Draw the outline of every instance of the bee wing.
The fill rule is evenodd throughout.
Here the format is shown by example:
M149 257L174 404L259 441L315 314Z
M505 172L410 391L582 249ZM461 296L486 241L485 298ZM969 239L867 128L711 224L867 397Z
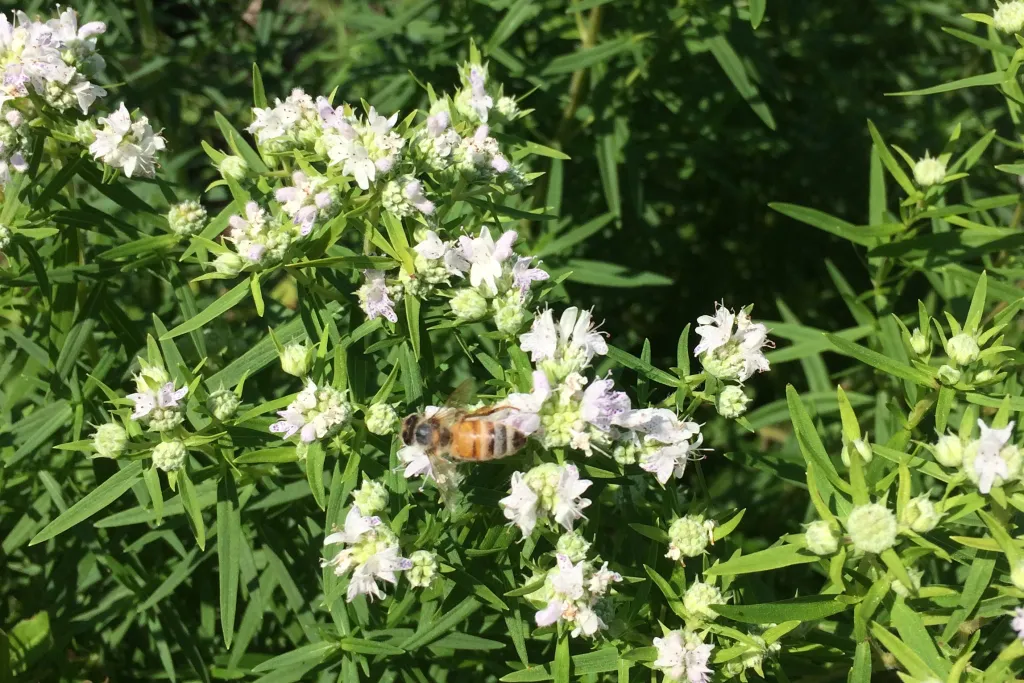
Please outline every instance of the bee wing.
M465 411L461 409L453 407L428 407L424 413L425 417L447 428L466 415Z
M452 408L466 405L470 400L473 394L474 384L472 379L467 379L460 383L453 391L446 400L443 407L448 408Z
M505 404L485 407L468 414L464 419L474 419L498 422L529 435L537 431L540 427L540 417L535 413L524 412L512 406Z

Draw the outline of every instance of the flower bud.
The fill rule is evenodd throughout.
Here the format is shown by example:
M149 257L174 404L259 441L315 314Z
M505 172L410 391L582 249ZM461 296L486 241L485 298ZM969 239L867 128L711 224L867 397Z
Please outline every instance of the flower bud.
M353 501L355 505L364 516L372 516L384 510L387 506L389 498L387 489L382 483L367 479L364 479L360 488L353 492Z
M941 436L935 445L933 451L937 462L945 467L955 468L961 465L963 457L963 445L959 437L951 434Z
M946 163L938 158L931 157L926 153L925 157L918 160L915 164L913 169L913 173L915 181L920 187L925 188L941 183L945 177L946 173Z
M206 226L207 212L198 201L188 200L171 206L167 216L171 231L178 236L186 237L198 234Z
M309 371L312 365L314 353L314 348L300 343L290 343L284 347L280 356L281 368L288 374L299 377L304 377Z
M583 536L580 532L574 530L562 534L558 539L556 543L556 553L568 556L571 562L577 563L585 559L588 551L591 545Z
M703 553L711 540L710 528L702 515L686 515L674 521L670 526L668 531L669 541L669 551L666 556L678 561L683 557L695 557Z
M239 397L232 391L225 389L220 389L210 394L207 403L207 407L210 412L217 420L224 421L231 419L235 414L240 403Z
M958 366L963 366L968 365L978 360L980 353L980 349L978 344L974 337L965 333L960 333L947 340L945 347L946 352L952 362Z
M851 452L855 452L861 459L865 463L870 463L873 458L873 453L869 444L863 439L857 439L853 441L845 443L841 452L841 459L845 466L850 467L851 461L850 462Z
M1012 584L1019 590L1024 591L1024 560L1018 560L1013 565L1010 576Z
M240 256L233 252L223 252L217 256L213 263L215 270L219 273L230 276L235 276L245 267L245 263Z
M183 466L187 458L187 449L184 443L180 440L174 440L172 441L162 442L155 447L152 455L153 463L157 468L166 472L176 471Z
M880 553L890 548L895 544L898 527L895 515L883 505L873 503L856 507L851 511L846 524L853 547L858 551L865 553Z
M939 369L937 375L940 382L948 386L952 386L959 382L961 375L960 371L948 365L942 365Z
M410 585L420 588L427 588L438 573L438 565L436 557L434 553L426 550L420 550L412 553L410 557L412 564L411 569L406 570L406 575L409 581Z
M910 346L913 353L919 356L925 356L930 350L931 345L927 335L918 328L915 328L910 336Z
M521 331L527 321L532 320L534 314L526 308L525 302L517 289L512 289L504 295L493 300L495 324L499 332L509 335L514 335Z
M474 289L468 288L464 288L459 290L451 300L450 304L453 312L458 319L466 321L473 320L477 320L483 317L488 311L488 304L486 299L478 292Z
M901 523L917 533L926 533L935 528L941 516L934 504L927 495L921 495L909 501L903 510L901 517Z
M683 597L683 606L688 614L701 621L714 621L718 615L709 606L723 604L725 600L720 590L712 584L695 581L686 591Z
M83 146L89 146L95 141L96 137L97 128L94 122L90 119L84 119L76 123L73 133L76 140Z
M365 423L368 430L372 433L377 435L384 436L393 433L399 421L399 417L395 409L392 405L385 403L379 403L371 405L365 416Z
M495 109L504 117L510 119L516 116L518 112L518 106L514 98L505 96L498 99Z
M716 398L716 409L721 416L731 419L737 418L744 414L751 399L747 396L739 386L733 385L726 385Z
M989 383L995 381L997 378L997 373L988 367L975 374L974 383L978 385Z
M1008 2L997 2L997 6L993 14L993 26L1000 31L1007 33L1018 33L1024 30L1024 3L1020 0L1012 0Z
M911 596L912 593L917 593L921 586L921 579L923 576L923 571L913 567L907 567L907 573L911 581L911 587L907 587L903 582L897 579L890 586L894 593L905 599Z
M816 555L830 555L836 552L839 546L839 540L829 523L823 520L818 520L808 525L805 532L805 541L808 549Z
M118 423L107 423L98 427L93 438L93 445L98 455L102 457L113 458L117 458L123 452L128 440L127 432Z
M171 381L170 376L163 367L156 365L144 364L140 371L135 377L136 392L141 393L150 393L155 392Z
M234 155L228 155L218 165L218 169L222 176L238 181L245 179L249 171L249 167L246 161L242 157Z

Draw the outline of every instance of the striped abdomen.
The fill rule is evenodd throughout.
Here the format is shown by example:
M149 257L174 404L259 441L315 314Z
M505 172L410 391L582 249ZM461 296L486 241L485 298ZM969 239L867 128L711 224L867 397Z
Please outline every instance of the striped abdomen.
M500 422L477 419L461 420L450 427L451 439L449 453L457 459L481 461L502 458L513 454L525 445L526 437L521 431Z

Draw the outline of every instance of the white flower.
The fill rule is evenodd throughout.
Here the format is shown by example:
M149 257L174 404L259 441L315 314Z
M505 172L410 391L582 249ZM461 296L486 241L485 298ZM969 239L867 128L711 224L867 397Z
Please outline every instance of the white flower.
M661 484L665 485L671 477L681 478L685 471L686 463L692 458L691 454L699 450L703 436L699 434L694 442L684 442L660 448L652 452L643 454L641 458L640 465L643 470L653 473Z
M549 280L549 274L541 268L529 268L533 257L519 257L512 269L513 283L514 288L518 289L521 300L525 298L533 282Z
M920 187L925 188L941 183L945 178L947 166L945 162L940 158L934 158L929 156L927 152L925 156L917 161L913 168L913 173L915 181Z
M697 356L703 353L712 351L724 345L730 340L735 319L735 315L728 309L721 305L716 303L715 316L704 315L697 318L698 326L695 331L702 339L693 352Z
M397 315L393 308L394 304L388 293L383 271L377 270L364 270L366 282L357 292L361 307L370 321L378 317L383 317L393 323L397 322Z
M276 190L275 195L276 200L282 203L282 208L300 228L300 234L304 236L309 234L312 230L316 221L321 214L329 212L335 202L332 192L325 187L327 180L322 176L315 176L311 178L301 171L297 171L292 174L293 186L287 186Z
M978 419L977 423L980 431L980 436L977 441L978 451L979 455L997 455L1008 444L1011 437L1015 422L1010 422L1007 426L998 429L990 427L985 424L983 420Z
M1024 641L1024 608L1019 607L1015 609L1015 616L1011 622L1011 626L1020 640Z
M700 431L700 425L690 421L680 421L674 412L667 409L647 408L635 410L619 415L612 420L613 424L644 435L649 439L664 444L677 444L698 435Z
M602 431L608 431L615 417L629 412L631 408L630 399L624 392L614 391L614 382L610 379L594 380L583 393L581 405L581 415L584 420Z
M286 440L298 432L302 443L310 443L327 437L339 430L351 417L351 407L347 401L343 392L333 387L327 386L320 388L311 380L307 380L307 385L286 408L277 414L283 419L269 426L270 433L281 434Z
M511 393L505 399L506 403L522 413L536 414L540 412L544 404L552 393L551 387L546 374L542 371L537 370L532 373L533 388L531 393Z
M592 485L592 481L580 478L576 466L572 464L566 464L562 472L555 493L554 505L552 511L555 521L567 530L571 531L575 521L583 516L583 510L590 505L591 501L582 497L583 493Z
M443 110L427 117L426 123L426 130L431 137L437 137L442 135L447 129L450 122L450 118L448 112Z
M529 536L535 527L537 519L538 495L524 482L524 476L522 472L514 472L512 476L510 495L500 500L499 504L503 509L504 516L520 529L524 538Z
M997 479L1003 481L1009 478L1009 472L1008 463L997 454L992 454L984 452L978 452L974 462L974 468L978 478L978 486L980 493L989 494Z
M165 147L165 139L153 131L146 116L139 116L137 120L133 121L130 113L122 102L119 109L107 117L98 118L98 124L103 127L95 132L96 138L89 148L90 153L97 159L112 167L122 169L127 177L131 177L135 174L145 177L153 177L155 173L155 161L156 153Z
M591 315L589 311L581 311L575 307L570 307L564 311L557 325L554 323L552 311L547 309L535 319L530 331L520 336L520 345L522 350L530 353L534 363L548 361L565 366L557 368L556 376L563 377L574 371L578 371L588 366L595 355L603 355L607 353L607 344L602 333L598 332L592 325Z
M488 119L488 112L493 106L493 99L487 93L485 89L486 77L486 72L480 66L474 66L470 68L469 79L471 87L471 96L469 100L470 107L477 115L480 121L486 123Z
M381 524L380 518L375 516L363 516L358 507L352 506L345 519L344 528L325 537L324 546L342 543L350 545L354 544L373 529Z
M716 316L700 316L696 332L703 338L694 351L694 356L701 356L705 371L722 380L736 380L742 383L756 372L763 372L769 370L769 363L761 349L774 347L774 343L768 339L765 325L753 322L744 310L735 315L720 305L716 305Z
M347 590L347 599L350 603L357 595L364 594L373 598L382 599L386 595L377 584L377 580L383 580L393 585L397 584L396 572L409 569L413 566L411 560L400 556L398 546L390 545L367 559L353 571Z
M512 246L518 237L516 231L505 231L496 243L492 238L488 229L485 225L477 238L463 236L459 238L458 254L469 266L470 283L474 287L482 288L487 296L496 296L498 292L497 281L503 275L503 263L513 255Z
M663 638L654 638L653 643L657 650L658 656L653 665L664 672L669 681L681 681L685 678L690 683L707 683L710 679L711 671L707 664L714 646L700 642L696 634L675 630L670 632Z
M406 199L410 204L425 215L431 215L435 209L435 205L431 201L427 199L423 193L423 185L421 181L414 179L406 183L403 191Z
M134 402L134 410L131 416L135 421L148 416L156 409L178 408L180 400L188 394L188 385L176 390L173 382L168 382L157 390L128 394L127 397Z
M433 463L427 452L421 447L417 445L409 445L399 449L397 454L399 459L405 467L403 474L404 478L421 477L430 478L433 474Z
M1020 0L1012 0L1008 2L997 2L997 6L993 13L993 24L997 29L1006 33L1018 33L1024 30L1024 3Z
M620 574L608 569L608 563L606 562L596 571L591 575L588 589L591 594L596 595L604 595L608 590L611 583L619 582L623 579Z
M271 143L271 148L284 150L300 145L299 135L306 131L315 137L314 122L318 121L317 108L312 98L301 89L295 88L284 101L277 99L273 108L253 108L254 120L247 130L254 135L260 145Z

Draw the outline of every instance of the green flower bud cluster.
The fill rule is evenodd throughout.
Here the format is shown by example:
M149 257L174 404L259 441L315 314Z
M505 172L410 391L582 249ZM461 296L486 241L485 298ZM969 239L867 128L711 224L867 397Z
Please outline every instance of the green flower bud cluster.
M222 388L210 394L207 403L207 407L210 412L217 420L226 421L234 417L240 404L240 399L235 392Z
M370 406L366 413L365 422L368 431L377 435L384 436L393 433L398 425L399 421L399 417L393 405L382 403L378 403Z
M727 385L721 390L716 399L715 405L718 412L721 416L730 419L734 419L743 415L746 411L751 399L746 395L741 387L736 385Z
M110 458L116 458L122 454L128 442L128 437L127 433L123 427L116 423L107 423L98 427L93 438L93 446L98 456Z
M155 467L166 472L172 472L181 469L187 460L188 454L185 444L180 440L173 440L159 443L154 447L152 455L153 463Z
M694 622L701 623L715 621L719 615L711 609L711 605L725 604L725 599L720 589L712 584L696 581L688 587L683 596L683 608Z
M207 217L207 211L196 200L188 200L174 205L170 209L167 216L171 232L182 237L188 237L200 233L206 225Z
M384 484L368 479L364 479L360 488L352 492L354 506L359 508L360 513L366 516L370 516L375 515L385 510L387 506L389 498L388 491Z
M591 545L578 530L574 530L562 534L558 539L556 543L556 553L565 555L569 558L571 562L576 563L585 559L590 549Z
M839 549L839 539L832 527L829 523L823 520L818 520L808 524L804 535L807 548L815 554L823 556L834 554Z
M685 557L696 557L703 553L712 540L713 523L706 519L701 515L686 515L674 521L670 526L668 531L669 541L669 550L666 556L675 560L681 560Z
M895 545L898 529L896 517L888 508L875 502L855 507L850 513L846 522L847 531L854 549L862 553L882 553Z
M412 567L406 571L406 576L413 587L422 588L429 587L434 580L438 575L439 566L436 555L432 552L425 550L419 550L412 553L409 558L412 563Z

